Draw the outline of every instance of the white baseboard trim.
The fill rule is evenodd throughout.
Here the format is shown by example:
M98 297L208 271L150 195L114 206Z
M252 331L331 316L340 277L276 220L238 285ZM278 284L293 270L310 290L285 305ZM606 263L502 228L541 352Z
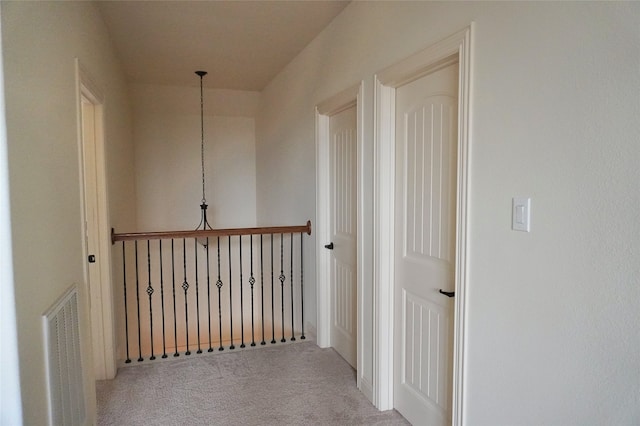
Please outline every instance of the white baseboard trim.
M317 343L317 331L316 327L312 324L306 321L305 326L305 336L307 341L311 340Z
M373 384L363 377L361 377L359 389L372 404L373 404L374 399Z

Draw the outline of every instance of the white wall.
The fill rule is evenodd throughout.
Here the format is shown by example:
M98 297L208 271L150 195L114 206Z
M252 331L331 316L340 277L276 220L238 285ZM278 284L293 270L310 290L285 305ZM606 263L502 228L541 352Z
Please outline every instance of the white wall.
M141 231L182 230L195 229L200 220L200 207L202 196L200 87L177 87L150 85L135 85L131 87L134 106L134 122L138 223L137 228ZM259 96L257 92L205 89L204 94L204 120L206 192L208 221L213 228L250 227L256 225L255 132L254 116ZM199 78L194 74L194 84L199 84Z
M634 211L640 203L639 135L640 88L640 3L558 3L354 2L265 89L257 122L257 195L258 221L299 222L315 215L314 105L364 79L364 207L360 219L372 232L373 182L373 79L374 73L475 22L472 99L470 245L465 403L465 423L472 425L563 425L640 424L640 332L640 224ZM521 195L533 197L532 233L510 231L511 197ZM373 260L372 244L365 244L365 296L372 301L371 271ZM307 269L308 305L314 305L313 264ZM366 334L365 354L371 357L373 337ZM373 365L369 359L361 374L371 379ZM373 320L372 306L366 305L364 317ZM314 322L314 311L306 319Z
M4 350L0 352L0 363L3 367L0 371L0 382L4 384L0 389L0 424L22 424L22 408L20 390L18 349L16 315L12 251L10 198L7 147L7 142L4 93L4 73L0 67L0 205L2 209L0 213L0 316L0 339L4 344ZM0 57L0 65L3 61Z
M95 392L89 334L87 294L84 278L84 268L79 157L77 101L75 61L77 57L105 97L105 123L110 221L116 229L131 229L135 224L135 188L130 110L124 76L112 50L107 32L95 4L88 2L2 2L2 46L4 65L14 273L23 414L24 424L41 425L46 423L47 413L44 355L41 316L71 284L79 285L81 301L81 335L85 352L86 396L90 423L95 423Z

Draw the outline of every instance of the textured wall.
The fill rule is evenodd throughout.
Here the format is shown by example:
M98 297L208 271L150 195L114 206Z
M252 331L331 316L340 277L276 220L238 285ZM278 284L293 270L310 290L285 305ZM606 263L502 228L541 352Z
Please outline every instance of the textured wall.
M193 87L175 87L148 85L133 85L132 96L134 106L135 162L136 166L138 229L146 231L195 229L200 220L200 206L202 195L201 144L200 89ZM256 222L255 131L254 116L259 94L255 92L220 90L204 90L205 183L209 222L213 228L254 227ZM194 83L199 80L194 74Z
M640 223L635 218L635 208L640 201L638 160L640 63L640 5L631 3L552 3L354 2L265 89L257 122L257 202L259 222L281 219L296 222L315 215L315 148L314 105L364 79L364 151L362 155L363 207L360 218L368 231L365 237L365 318L372 322L372 272L373 142L374 115L373 76L378 71L475 22L472 99L469 280L465 398L465 423L472 425L606 424L635 424L640 422L640 391L638 384L640 337L636 329L640 319ZM511 197L532 196L532 233L511 232ZM360 374L371 378L373 341L370 325L365 331L367 361ZM314 275L311 271L308 280L311 288Z
M46 384L41 316L70 285L77 284L80 291L80 309L82 326L88 324L88 298L84 274L81 195L75 60L79 60L105 97L105 132L111 223L117 228L132 227L135 223L135 191L131 121L127 90L119 64L112 50L105 26L94 4L87 2L2 2L2 25L11 202L13 251L22 397L25 425L45 425L47 417ZM91 356L86 356L85 361L86 394L90 422L94 421L95 397ZM89 328L84 326L81 330L85 353L90 354Z

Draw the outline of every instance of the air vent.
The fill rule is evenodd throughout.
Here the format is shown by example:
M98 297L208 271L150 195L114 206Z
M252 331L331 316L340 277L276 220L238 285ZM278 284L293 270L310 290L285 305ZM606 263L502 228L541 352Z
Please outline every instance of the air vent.
M44 325L46 359L46 365L48 377L49 416L49 425L83 425L86 415L85 411L83 385L83 372L81 358L81 345L79 332L77 287L73 286L50 308L43 318Z

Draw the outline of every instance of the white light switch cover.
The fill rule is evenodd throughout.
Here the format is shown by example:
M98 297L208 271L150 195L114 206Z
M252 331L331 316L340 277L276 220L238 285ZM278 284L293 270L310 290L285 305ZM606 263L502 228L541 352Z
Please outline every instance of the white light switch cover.
M512 229L518 231L530 232L531 206L531 199L527 197L514 197L512 200Z

